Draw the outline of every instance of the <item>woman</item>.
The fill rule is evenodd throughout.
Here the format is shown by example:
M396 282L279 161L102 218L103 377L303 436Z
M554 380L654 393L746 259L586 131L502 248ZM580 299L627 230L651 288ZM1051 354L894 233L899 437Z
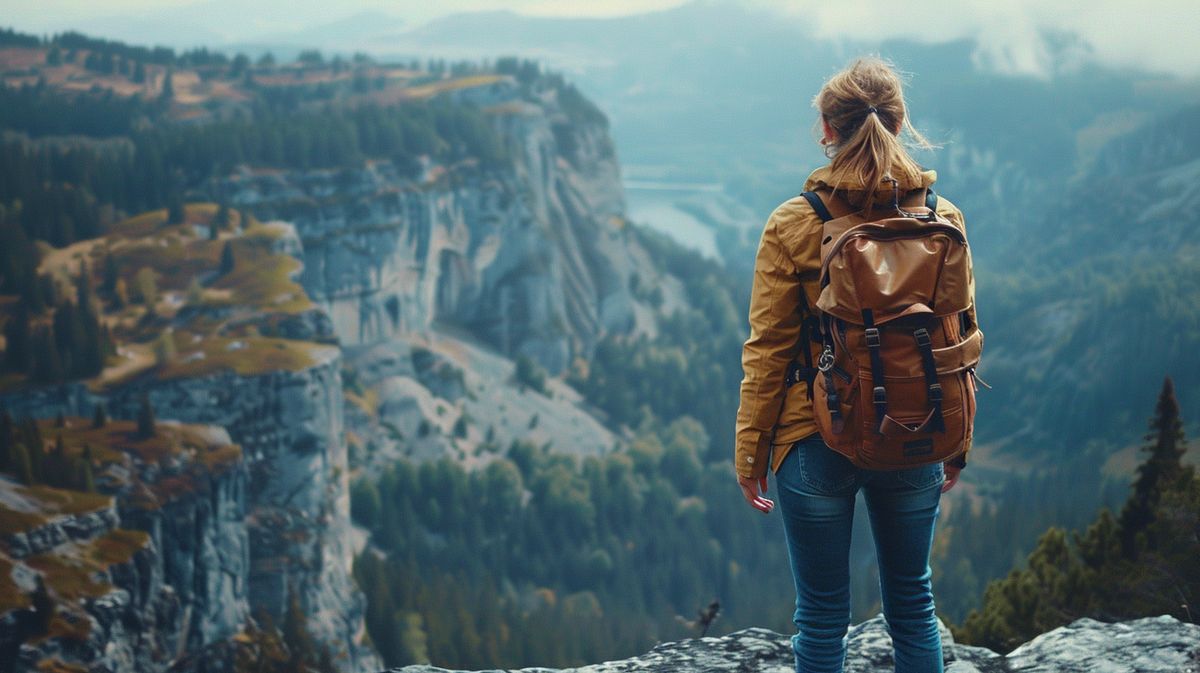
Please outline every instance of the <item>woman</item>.
M810 309L818 300L822 220L807 200L798 196L780 205L767 220L757 254L750 311L751 333L743 352L744 373L737 422L735 469L745 499L753 507L768 514L775 505L767 496L767 467L775 472L797 598L794 619L798 631L792 638L798 672L809 673L841 672L850 613L849 554L855 495L862 488L869 513L877 553L884 613L893 641L897 673L926 673L943 671L941 642L934 608L928 560L941 494L953 487L965 462L965 453L952 461L893 471L859 469L823 443L815 424L812 397L805 380L789 382L789 368L806 359L800 348L811 348L812 363L818 360L820 346L808 337L815 324ZM893 178L901 193L920 195L935 181L937 173L920 169L897 136L906 129L920 146L930 146L908 121L900 78L886 62L872 58L857 61L825 83L813 102L820 113L823 145L832 162L810 174L803 191L830 190L847 211L893 201ZM938 197L936 211L961 229L962 213L947 200Z

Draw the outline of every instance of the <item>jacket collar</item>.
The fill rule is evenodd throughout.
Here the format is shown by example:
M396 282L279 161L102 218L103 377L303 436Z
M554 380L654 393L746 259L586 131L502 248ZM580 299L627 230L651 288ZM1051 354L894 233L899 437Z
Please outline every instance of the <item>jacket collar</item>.
M831 163L813 171L805 182L804 191L823 189L835 190L848 202L852 204L861 203L865 194L864 186L858 177L845 170L835 171ZM937 180L936 170L923 170L918 175L900 173L897 177L901 193L929 187ZM881 182L875 189L875 200L887 199L890 203L893 189L890 182Z

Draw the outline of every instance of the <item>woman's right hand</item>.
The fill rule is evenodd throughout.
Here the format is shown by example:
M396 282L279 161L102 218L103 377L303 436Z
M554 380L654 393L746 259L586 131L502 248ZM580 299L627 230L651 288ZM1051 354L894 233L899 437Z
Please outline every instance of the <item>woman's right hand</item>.
M957 483L962 468L946 464L944 468L946 479L940 492L945 493L952 489Z
M767 483L767 477L765 474L761 477L757 478L738 475L737 479L743 495L746 500L751 506L765 514L769 513L773 508L775 502L762 496L758 493L766 494L768 488Z

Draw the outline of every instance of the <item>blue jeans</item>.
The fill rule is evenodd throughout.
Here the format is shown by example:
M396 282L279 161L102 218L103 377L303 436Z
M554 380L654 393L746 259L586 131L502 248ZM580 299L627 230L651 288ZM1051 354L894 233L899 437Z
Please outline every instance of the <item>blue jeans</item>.
M941 463L895 471L862 470L825 445L818 434L795 443L776 474L778 494L797 597L794 621L798 631L791 639L798 673L840 673L843 669L850 612L849 552L856 492L863 489L876 548L884 615L893 641L896 673L941 673L943 669L941 641L931 587L931 572L928 562L944 476Z

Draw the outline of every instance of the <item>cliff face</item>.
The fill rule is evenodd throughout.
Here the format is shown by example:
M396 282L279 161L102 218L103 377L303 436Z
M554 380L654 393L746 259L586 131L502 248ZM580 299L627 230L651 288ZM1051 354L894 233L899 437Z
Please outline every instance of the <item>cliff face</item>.
M327 310L344 345L366 344L425 331L437 323L461 326L504 354L529 356L554 373L564 370L575 356L588 355L602 333L653 329L629 288L638 269L653 276L647 256L622 233L624 202L613 145L602 123L569 119L552 90L542 92L536 104L520 98L516 89L500 88L490 93L488 112L506 145L513 164L498 171L473 165L427 166L412 180L387 160L351 170L244 172L213 186L235 204L293 222L303 243L301 283L311 298Z
M90 417L96 404L104 403L114 418L136 418L143 393L160 414L179 421L220 426L243 449L246 459L239 479L173 502L157 511L132 513L128 525L153 533L163 571L161 582L171 586L185 611L186 651L193 652L232 634L252 609L263 608L278 619L284 612L293 591L310 620L309 628L354 670L373 659L359 644L364 599L350 579L349 508L338 348L331 346L317 348L318 359L311 367L243 376L227 370L205 376L162 380L148 379L97 395L79 384L4 399L14 417L48 418L60 413Z
M984 648L954 644L948 631L942 630L946 672L951 673L1007 673L1014 670L1031 673L1082 673L1102 670L1111 673L1179 673L1200 667L1200 626L1183 623L1166 616L1108 625L1085 618L1040 636L1003 657ZM569 669L570 673L710 673L744 671L763 673L790 673L796 669L789 637L766 629L749 628L721 637L698 638L661 644L648 653L634 658ZM846 673L890 673L893 669L891 641L881 616L851 628L845 668ZM392 673L450 673L444 669L421 665L392 669ZM526 668L519 673L555 673L558 669Z
M164 425L153 452L115 449L132 431L132 423L110 425L107 430L82 430L89 422L77 418L67 422L66 435L86 434L93 443L99 434L111 433L114 443L106 447L96 479L100 495L45 487L24 487L0 477L0 513L6 532L0 539L0 566L8 570L0 580L0 594L8 595L6 584L27 595L36 595L39 582L49 590L55 613L44 632L37 601L15 600L0 607L0 663L14 664L17 670L36 670L44 660L79 661L113 671L161 671L186 651L195 651L236 634L249 612L247 599L248 537L245 522L247 471L241 452L221 427Z

